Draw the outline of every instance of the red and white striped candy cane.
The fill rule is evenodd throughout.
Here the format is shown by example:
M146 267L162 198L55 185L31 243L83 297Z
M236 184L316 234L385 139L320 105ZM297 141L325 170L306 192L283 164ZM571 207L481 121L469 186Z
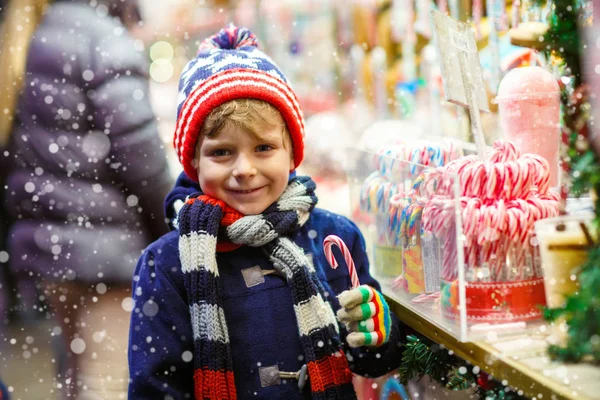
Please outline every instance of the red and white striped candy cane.
M338 264L333 254L332 248L333 244L340 248L341 251L349 271L351 277L352 287L353 288L360 286L360 284L354 262L352 258L351 254L348 248L342 239L335 235L329 235L324 239L323 246L325 255L328 262L333 269L337 269Z

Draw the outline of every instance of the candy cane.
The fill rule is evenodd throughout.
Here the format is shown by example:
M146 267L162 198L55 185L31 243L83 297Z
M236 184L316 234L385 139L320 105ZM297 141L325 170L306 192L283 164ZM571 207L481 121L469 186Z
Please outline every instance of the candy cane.
M442 276L446 281L451 282L458 278L458 269L457 250L456 233L455 229L450 229L447 236L441 239L446 241L443 247L442 256Z
M356 270L355 265L350 252L348 248L342 239L337 236L333 235L329 235L324 239L323 246L325 255L328 262L333 269L337 269L338 264L333 254L332 247L335 244L341 251L349 271L351 277L352 287L353 288L360 286L360 284Z
M416 194L427 199L425 207L422 212L422 226L425 231L432 233L445 242L442 258L442 275L449 281L456 275L457 253L453 248L457 239L452 227L455 201L452 182L457 175L460 180L460 199L465 241L465 261L469 267L488 265L491 273L489 279L498 280L524 279L530 277L532 268L537 277L535 250L531 244L534 222L558 214L560 196L553 192L549 192L549 163L542 157L532 154L521 154L512 142L499 141L494 144L488 163L482 163L473 155L446 162L445 167L434 168L435 174L426 170L415 180L413 189ZM429 153L421 155L425 162L435 164L437 156L427 148ZM506 271L506 257L510 257L514 271ZM395 223L402 224L402 218Z

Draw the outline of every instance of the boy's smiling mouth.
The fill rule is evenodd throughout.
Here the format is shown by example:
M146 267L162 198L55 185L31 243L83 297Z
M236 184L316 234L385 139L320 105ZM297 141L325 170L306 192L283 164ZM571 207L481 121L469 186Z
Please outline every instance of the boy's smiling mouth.
M229 191L234 193L237 194L249 194L254 193L260 190L266 186L262 186L254 189L238 190L234 189L229 189Z

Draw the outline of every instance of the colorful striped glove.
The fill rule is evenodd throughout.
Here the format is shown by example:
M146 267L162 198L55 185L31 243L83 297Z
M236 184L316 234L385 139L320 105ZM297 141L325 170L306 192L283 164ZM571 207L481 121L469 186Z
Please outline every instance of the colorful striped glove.
M338 297L338 299L342 308L337 312L337 317L339 321L345 324L349 332L347 337L347 341L350 347L371 346L380 346L388 341L391 328L391 321L390 310L381 293L369 286L362 285L356 288L342 292Z

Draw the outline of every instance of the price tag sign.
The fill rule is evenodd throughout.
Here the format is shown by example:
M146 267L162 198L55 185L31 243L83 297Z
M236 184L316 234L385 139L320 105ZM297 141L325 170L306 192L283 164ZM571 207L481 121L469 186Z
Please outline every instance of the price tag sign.
M376 245L375 248L375 263L379 268L378 273L386 277L397 277L402 274L402 250L399 248L395 248L386 246Z
M440 59L443 78L445 98L448 101L466 108L470 107L468 96L472 94L472 104L482 111L489 111L487 95L485 90L476 42L474 33L470 25L463 23L436 10L432 10L431 15L434 28L436 48ZM470 87L472 93L467 93Z

